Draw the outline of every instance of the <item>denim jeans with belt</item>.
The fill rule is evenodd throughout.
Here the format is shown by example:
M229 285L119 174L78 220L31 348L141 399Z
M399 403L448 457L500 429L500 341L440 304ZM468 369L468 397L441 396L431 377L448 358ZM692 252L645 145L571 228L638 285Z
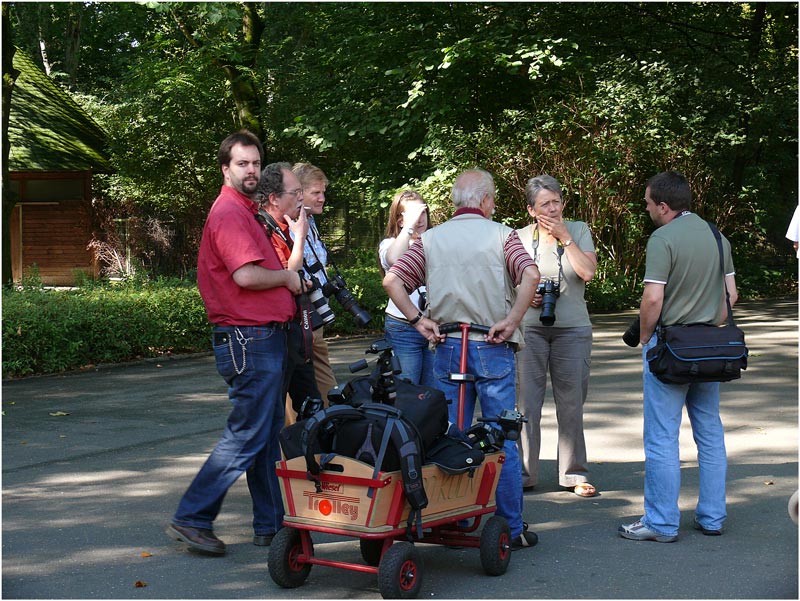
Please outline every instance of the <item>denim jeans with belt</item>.
M726 517L726 479L727 463L723 429L719 409L719 383L665 384L651 373L646 359L647 351L657 343L655 333L643 348L644 430L645 469L644 502L645 512L641 522L656 533L668 536L678 535L680 512L678 502L681 482L679 436L683 406L686 406L698 454L699 474L699 496L696 508L696 518L705 529L721 529Z
M512 411L515 407L515 357L513 349L508 343L496 344L471 340L468 344L467 372L477 377L474 382L465 383L466 389L464 408L464 430L470 426L474 412L476 396L480 398L482 417L495 417L507 409ZM512 537L518 537L522 531L522 510L523 502L522 491L521 468L516 441L505 440L503 449L506 455L501 471L496 492L496 514L508 520ZM449 420L457 425L458 383L449 381L449 373L460 373L461 338L448 337L445 342L438 344L435 351L434 367L435 387L443 391L447 399L452 401L449 407Z
M405 378L416 384L434 387L433 365L434 353L430 350L428 340L418 332L414 326L386 314L385 319L385 338L392 345L394 353L399 359L402 372L398 377Z
M255 534L273 534L282 526L283 506L274 463L281 458L278 437L284 421L283 377L287 351L285 329L273 326L214 327L214 348L217 370L229 386L229 397L232 407L222 437L185 493L173 518L174 525L211 529L228 489L245 471L253 506L253 526Z

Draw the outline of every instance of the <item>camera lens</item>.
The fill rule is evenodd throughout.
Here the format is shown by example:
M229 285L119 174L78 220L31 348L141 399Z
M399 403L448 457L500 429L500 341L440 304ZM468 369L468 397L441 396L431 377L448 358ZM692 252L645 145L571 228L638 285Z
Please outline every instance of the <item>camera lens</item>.
M556 320L555 311L555 306L559 293L559 287L555 285L551 280L548 280L538 286L537 293L542 294L542 305L540 317L540 322L545 326L552 326Z
M340 288L335 294L336 299L344 309L348 311L354 318L358 326L362 327L371 321L371 316L364 310L358 306L357 302L350 292L344 288Z
M335 319L335 315L331 309L321 289L317 285L308 295L312 305L319 316L321 323L320 325L326 325L332 323Z
M346 288L345 280L338 274L328 280L323 287L323 293L329 298L332 294L343 308L349 312L354 318L358 326L362 327L371 321L371 317L368 313L358 306L357 302L350 292Z
M637 347L640 340L640 318L637 316L631 323L626 331L623 333L622 338L625 344L631 347Z

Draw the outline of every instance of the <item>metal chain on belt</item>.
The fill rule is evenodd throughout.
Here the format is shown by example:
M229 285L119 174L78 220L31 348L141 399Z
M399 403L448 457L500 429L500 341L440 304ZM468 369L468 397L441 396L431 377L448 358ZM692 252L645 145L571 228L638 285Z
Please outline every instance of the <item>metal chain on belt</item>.
M236 338L242 349L243 359L241 368L237 367L234 351L233 353L232 337L229 337L228 343L234 368L237 375L241 375L246 368L246 346L252 338L246 338L239 329L237 326L235 329Z

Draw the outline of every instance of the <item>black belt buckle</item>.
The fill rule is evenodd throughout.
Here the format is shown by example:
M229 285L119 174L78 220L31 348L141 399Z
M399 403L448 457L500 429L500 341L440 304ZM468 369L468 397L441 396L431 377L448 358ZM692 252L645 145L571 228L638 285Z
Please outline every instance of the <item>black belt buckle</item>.
M213 345L218 346L228 344L230 340L230 332L213 332Z

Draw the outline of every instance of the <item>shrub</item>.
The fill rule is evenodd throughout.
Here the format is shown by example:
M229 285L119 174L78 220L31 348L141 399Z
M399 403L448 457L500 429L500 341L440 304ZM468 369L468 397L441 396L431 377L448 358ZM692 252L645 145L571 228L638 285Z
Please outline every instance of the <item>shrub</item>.
M333 334L349 334L382 332L384 321L384 312L389 299L382 286L382 279L374 259L366 256L360 258L357 265L341 269L341 273L347 284L347 288L352 294L360 307L369 313L372 319L365 327L359 327L350 313L343 308L334 298L328 300L336 316L335 320L330 326L326 326L325 331L326 336Z
M2 333L3 356L2 365L3 377L17 377L26 375L61 372L99 363L120 362L143 357L153 357L175 352L195 352L209 349L210 327L196 286L153 283L135 289L124 286L96 286L70 291L27 288L5 292L2 301L3 312Z

